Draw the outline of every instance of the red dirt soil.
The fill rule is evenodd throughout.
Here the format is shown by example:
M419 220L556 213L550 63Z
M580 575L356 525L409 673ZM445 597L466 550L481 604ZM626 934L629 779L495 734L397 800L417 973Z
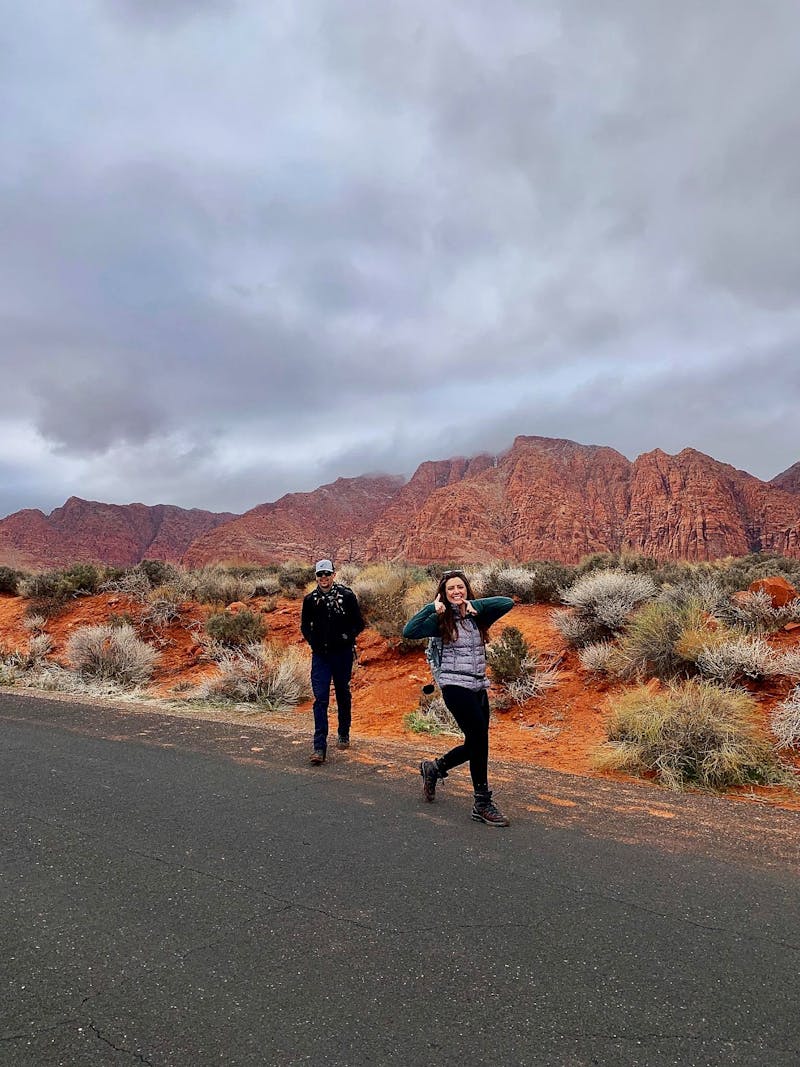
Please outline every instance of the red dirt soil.
M626 688L625 684L594 679L581 669L576 653L568 649L551 621L552 608L546 605L517 605L505 621L521 630L532 649L557 662L560 673L555 687L522 706L495 712L490 730L490 756L505 761L529 763L575 775L624 779L622 775L600 774L591 767L591 751L605 739L605 723L609 713L609 699ZM405 728L403 718L418 707L421 686L431 680L421 647L407 653L369 629L359 639L359 665L353 675L353 736L417 743L421 755L442 753L453 742L448 736L421 736ZM169 626L152 629L140 624L143 606L121 594L102 594L73 601L62 613L47 621L46 630L53 638L52 658L65 665L65 641L78 626L103 624L111 614L129 615L140 635L162 654L149 694L174 701L215 668L200 660L202 622L213 609L189 602L181 607L181 618ZM306 646L299 632L300 600L279 599L277 609L264 616L270 639L282 645ZM25 647L28 635L22 623L27 603L23 598L0 596L0 647L10 650ZM781 678L750 687L767 730L770 710L793 689L793 680ZM778 787L748 787L728 793L732 798L764 801L800 811L800 795ZM800 646L800 630L772 635L769 642L783 650ZM311 734L311 702L305 702L290 715L298 724L307 722ZM800 753L788 757L800 769ZM258 611L261 603L257 598L247 606ZM191 712L203 718L203 711Z

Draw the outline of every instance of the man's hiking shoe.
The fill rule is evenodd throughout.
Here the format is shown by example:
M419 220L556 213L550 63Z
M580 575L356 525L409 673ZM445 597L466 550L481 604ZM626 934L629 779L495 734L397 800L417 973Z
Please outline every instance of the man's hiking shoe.
M428 802L433 802L435 798L436 784L438 779L444 776L440 774L436 761L424 760L419 764L420 773L422 778L424 799Z
M492 792L488 790L476 792L474 796L474 803L472 811L472 819L495 827L506 827L510 825L510 819L501 812L492 801Z
M310 757L310 762L315 765L320 765L324 763L326 758L326 752L322 749L314 749Z
M349 735L342 735L340 733L337 737L337 747L342 749L346 749L350 747L350 740Z

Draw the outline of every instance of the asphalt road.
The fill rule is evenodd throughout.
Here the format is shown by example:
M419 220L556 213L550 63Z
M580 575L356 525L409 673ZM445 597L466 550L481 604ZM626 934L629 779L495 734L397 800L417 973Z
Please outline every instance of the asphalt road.
M515 821L507 831L472 823L466 777L450 776L435 806L421 802L415 750L362 744L318 769L306 765L308 741L282 728L243 727L0 694L0 1065L50 1065L423 1065L787 1065L800 1064L800 916L798 850L800 815L752 805L510 767L496 767L498 798Z

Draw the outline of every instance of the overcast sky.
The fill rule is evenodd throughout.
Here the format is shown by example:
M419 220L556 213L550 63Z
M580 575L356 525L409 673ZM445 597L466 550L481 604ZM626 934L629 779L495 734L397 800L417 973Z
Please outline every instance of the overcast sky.
M0 0L0 370L0 512L59 506L70 494L112 502L166 503L236 511L345 476L377 471L408 474L422 460L505 449L520 432L612 446L631 458L658 446L671 453L690 445L767 480L800 459L800 4L795 0L518 0L31 0Z

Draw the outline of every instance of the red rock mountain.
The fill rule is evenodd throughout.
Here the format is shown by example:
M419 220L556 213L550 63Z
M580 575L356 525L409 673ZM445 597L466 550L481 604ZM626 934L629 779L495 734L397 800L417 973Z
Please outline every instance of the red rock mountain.
M46 515L39 510L29 509L17 512L0 521L0 564L33 569L63 566L77 562L102 562L119 566L132 565L144 558L179 561L189 544L203 533L235 517L229 513L215 513L166 505L147 506L142 504L112 505L70 497L63 506Z
M122 507L72 500L48 517L37 511L19 512L0 522L0 562L20 566L52 566L87 558L127 564L145 556L177 559L192 567L216 561L275 562L329 556L340 562L398 559L422 562L552 559L573 563L590 552L630 550L662 558L701 560L768 550L800 558L800 463L768 483L689 448L672 457L658 449L630 461L613 449L548 438L522 436L502 455L423 463L408 482L387 475L342 479L309 493L290 494L235 517L170 508Z
M295 559L307 562L326 556L341 562L364 559L366 540L376 520L395 496L403 483L402 478L387 476L341 478L312 492L288 494L275 502L260 505L221 527L199 537L184 555L186 566L195 567L217 561L243 561L265 564Z
M800 462L798 462L771 480L769 484L783 490L796 493L800 493Z

